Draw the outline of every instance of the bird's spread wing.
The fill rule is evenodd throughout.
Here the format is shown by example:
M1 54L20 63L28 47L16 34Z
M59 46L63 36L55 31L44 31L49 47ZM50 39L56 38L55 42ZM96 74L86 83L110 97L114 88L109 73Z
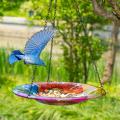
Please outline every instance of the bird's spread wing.
M52 27L46 27L45 29L40 31L40 32L35 33L27 42L25 46L24 53L25 54L41 55L40 54L41 52L47 44L49 40L50 41L52 39L55 33L55 29Z

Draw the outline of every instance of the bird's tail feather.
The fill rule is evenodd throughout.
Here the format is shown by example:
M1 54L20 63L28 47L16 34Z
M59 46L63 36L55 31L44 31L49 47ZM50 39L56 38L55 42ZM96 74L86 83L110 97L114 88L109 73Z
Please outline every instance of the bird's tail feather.
M12 51L11 55L9 57L9 63L12 64L22 59L17 56L20 55L24 55L18 50L14 50L16 51Z

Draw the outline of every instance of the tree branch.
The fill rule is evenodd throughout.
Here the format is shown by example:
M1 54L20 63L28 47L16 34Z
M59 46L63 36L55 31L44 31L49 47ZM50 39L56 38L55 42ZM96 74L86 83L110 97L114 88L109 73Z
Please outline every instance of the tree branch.
M97 0L92 0L92 2L94 10L97 14L106 18L109 20L109 19L114 22L113 23L112 40L112 47L110 51L109 52L109 56L107 58L107 63L104 70L103 77L101 80L101 81L103 84L109 81L110 81L113 71L115 61L117 49L116 51L116 45L118 41L119 26L120 26L119 20L119 16L118 14L120 11L118 11L119 9L117 5L117 1L113 0L108 0L111 5L111 6L113 10L113 12L111 12L111 13L105 10L102 6L98 4Z
M107 11L101 6L98 4L97 0L92 0L93 7L95 12L99 15L105 17L107 19L109 19L113 21L113 20L117 20L117 18L111 13Z
M106 62L107 60L107 63L104 70L102 81L101 81L103 84L109 81L110 81L110 79L112 75L114 67L116 55L117 51L116 46L118 44L118 40L119 28L120 25L119 22L114 22L113 24L112 39L112 47L108 54L107 58Z
M73 45L69 44L71 43L67 41L67 37L65 32L62 32L59 28L58 30L59 32L62 36L65 43L70 47Z
M113 10L120 20L120 11L119 2L118 4L116 0L108 0Z

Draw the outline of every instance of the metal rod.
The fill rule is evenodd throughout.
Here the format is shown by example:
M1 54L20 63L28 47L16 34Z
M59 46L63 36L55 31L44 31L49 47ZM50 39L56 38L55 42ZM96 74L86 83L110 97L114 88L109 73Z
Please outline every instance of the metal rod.
M52 63L51 64L52 59L53 47L53 37L51 41L50 55L48 69L48 75L47 82L51 81L50 80L51 70L52 72L51 68L52 69L51 65ZM57 0L55 0L54 7L54 13L53 22L52 23L53 27L55 27L55 23L56 13L57 4Z
M31 74L33 74L31 79L31 83L30 90L28 96L29 97L31 93L33 83L35 78L35 74L37 69L37 66L35 64L33 71L33 73Z

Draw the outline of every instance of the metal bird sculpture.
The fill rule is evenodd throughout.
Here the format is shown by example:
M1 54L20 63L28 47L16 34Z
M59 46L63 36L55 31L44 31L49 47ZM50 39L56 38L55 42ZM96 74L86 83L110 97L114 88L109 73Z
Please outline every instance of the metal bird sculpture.
M45 65L44 61L39 58L41 57L39 57L42 51L47 44L53 37L55 33L55 29L52 27L46 27L45 29L38 32L33 35L27 42L25 46L24 53L22 53L18 50L16 50L12 51L11 55L9 57L9 63L12 64L18 61L23 60L24 60L25 65L26 64L30 64L39 65L45 66Z

